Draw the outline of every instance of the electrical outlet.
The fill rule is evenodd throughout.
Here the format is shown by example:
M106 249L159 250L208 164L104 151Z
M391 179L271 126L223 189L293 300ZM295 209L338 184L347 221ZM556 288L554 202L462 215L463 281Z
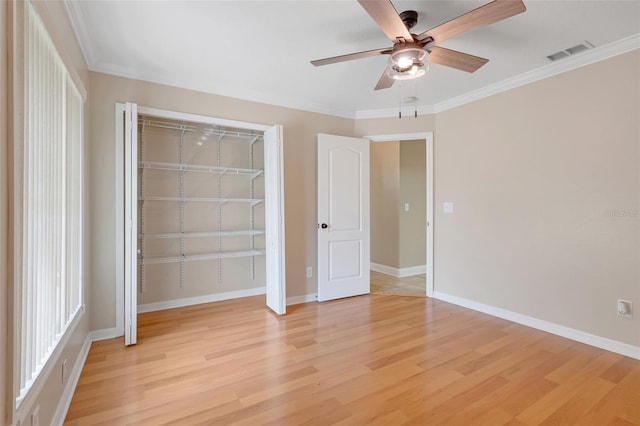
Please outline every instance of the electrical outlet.
M62 384L65 384L66 380L67 368L67 359L64 359L61 366L61 376Z
M31 418L31 426L39 426L39 406L36 406L36 407L32 413Z
M307 266L306 271L306 277L308 278L312 278L313 274L313 270L311 266Z
M619 316L632 318L632 302L627 300L618 299L617 304L617 313Z

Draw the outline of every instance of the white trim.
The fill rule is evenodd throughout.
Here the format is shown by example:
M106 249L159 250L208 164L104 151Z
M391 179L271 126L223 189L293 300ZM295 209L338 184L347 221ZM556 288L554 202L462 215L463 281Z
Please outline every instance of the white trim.
M450 303L497 317L563 337L613 352L640 360L640 347L635 346L582 331L515 312L459 297L436 291L432 297Z
M264 213L265 239L266 251L265 255L266 291L266 305L279 315L284 315L286 311L286 270L285 231L284 178L282 171L284 167L283 140L283 129L281 125L275 125L263 133L264 191L265 204Z
M432 132L420 132L416 133L389 134L381 135L363 136L368 139L372 142L385 142L389 141L412 140L427 139L432 136Z
M484 87L446 100L433 105L418 107L418 115L429 114L435 114L518 87L588 65L640 48L640 34L636 34L600 47L595 48L557 62L553 62L538 68ZM385 109L355 111L355 119L374 118L397 117L398 111L397 107Z
M372 262L370 264L370 270L384 274L396 277L399 277L400 272L398 268Z
M116 175L115 180L116 200L115 204L116 226L121 215L123 227L116 227L116 257L120 257L122 273L116 271L117 276L123 277L121 284L116 276L116 332L118 336L124 334L124 322L125 312L124 287L125 265L126 257L122 250L118 251L119 242L124 246L125 239L124 218L124 197L123 193L124 183L123 178L125 170L124 159L124 126L117 117L126 110L126 104L117 103L115 107L116 114L116 147L115 169ZM240 128L265 132L273 126L241 121L224 119L207 116L146 107L137 106L137 113L157 117L183 120L209 124ZM231 292L197 298L178 299L161 303L155 303L143 305L137 305L137 313L210 302L251 295L244 293L249 290L244 290L239 292ZM284 253L284 187L284 164L281 151L281 162L275 171L278 175L279 189L281 195L280 204L280 214L282 227L278 244L279 249ZM282 294L286 296L286 287L285 278L283 275L280 284L282 288ZM265 288L261 288L260 292L254 294L265 294ZM286 259L282 256L283 271ZM282 126L278 125L280 129L282 134ZM118 262L115 267L118 269ZM122 330L119 328L122 323ZM282 142L280 147L282 151Z
M117 328L109 328L107 329L103 329L91 331L89 334L89 337L92 342L110 339L122 336L122 334L118 332Z
M116 312L116 329L119 336L124 335L124 231L124 198L122 192L119 188L124 188L124 142L121 137L116 136L115 145L115 189L114 193L115 219L115 290ZM124 123L125 103L116 103L115 108L115 135L124 135Z
M429 298L434 294L434 148L433 133L429 133L426 149L426 173L427 177L426 188L426 222L427 235L426 240L426 260L427 264L426 273L426 293Z
M125 106L124 127L124 210L124 293L124 327L125 345L131 345L137 343L137 306L138 284L137 238L138 216L138 133L138 122L137 104L127 102Z
M91 54L91 50L87 44L91 39L85 25L86 20L84 18L79 2L67 1L62 1L74 32L85 61L89 69L94 69L95 61Z
M563 73L625 53L635 49L640 48L640 34L635 35L610 44L584 52L578 55L567 58L499 82L457 97L452 98L434 105L434 112L437 113L506 91L537 81Z
M311 101L298 99L287 96L281 96L239 86L231 86L208 79L185 79L180 76L173 74L171 76L165 75L152 74L139 70L132 70L122 66L108 63L98 62L89 68L92 71L120 77L148 82L173 87L243 100L255 103L259 103L332 116L354 119L354 111L339 109Z
M289 305L294 305L312 302L317 302L317 293L313 293L305 295L290 297L286 299L286 303L289 307Z
M79 379L91 347L92 339L92 333L88 333L81 348L64 388L52 420L50 425L59 426L63 425L65 419L69 408Z
M426 264L424 265L412 266L414 267L399 268L391 267L386 265L370 262L370 269L373 271L378 272L400 278L422 274L426 274L427 268Z
M433 132L420 132L418 133L411 133L363 136L373 142L392 141L409 140L424 139L426 143L426 216L427 223L426 248L426 293L429 298L434 294L434 276L433 272L434 266L434 197L434 145Z
M266 286L248 289L233 291L189 298L177 299L166 301L138 305L137 310L138 313L143 313L176 308L220 301L240 298L266 294Z
M81 319L84 315L84 309L80 308L77 311L69 326L61 338L56 344L56 348L48 359L24 397L16 404L16 418L22 418L31 411L33 405L38 398L45 384L53 373L57 365L64 350L69 342L71 337L75 332L78 325Z
M242 129L259 131L264 132L273 127L273 126L234 120L181 112L161 109L138 106L138 114L155 117L201 123Z

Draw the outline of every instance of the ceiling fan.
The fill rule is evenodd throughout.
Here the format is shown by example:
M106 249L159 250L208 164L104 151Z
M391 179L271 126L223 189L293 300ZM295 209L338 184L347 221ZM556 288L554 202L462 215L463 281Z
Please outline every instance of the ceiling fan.
M311 61L312 65L319 66L380 55L390 55L390 61L377 84L375 90L390 88L395 81L420 77L426 73L426 60L472 73L488 62L488 59L437 46L446 40L479 27L492 24L525 11L526 7L521 0L495 0L456 18L417 35L409 32L417 22L418 14L411 10L398 14L390 0L357 0L360 4L375 21L394 44L392 48L382 48Z

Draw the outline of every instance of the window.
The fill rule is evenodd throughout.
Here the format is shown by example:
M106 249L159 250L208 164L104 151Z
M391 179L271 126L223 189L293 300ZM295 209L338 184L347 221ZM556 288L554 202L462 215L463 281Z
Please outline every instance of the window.
M22 167L17 167L22 176L22 204L15 207L21 211L22 225L16 232L21 242L20 267L16 276L19 291L20 353L19 395L17 401L22 401L62 340L75 318L80 316L82 305L82 233L83 217L82 200L83 160L82 147L83 97L73 81L35 9L30 1L24 1L24 135L22 149Z

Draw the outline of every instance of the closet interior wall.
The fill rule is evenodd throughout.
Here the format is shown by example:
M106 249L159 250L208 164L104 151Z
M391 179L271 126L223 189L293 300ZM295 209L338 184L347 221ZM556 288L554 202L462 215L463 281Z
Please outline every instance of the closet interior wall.
M148 117L140 115L138 125L138 305L163 302L259 288L265 286L264 194L263 161L264 146L262 132Z

